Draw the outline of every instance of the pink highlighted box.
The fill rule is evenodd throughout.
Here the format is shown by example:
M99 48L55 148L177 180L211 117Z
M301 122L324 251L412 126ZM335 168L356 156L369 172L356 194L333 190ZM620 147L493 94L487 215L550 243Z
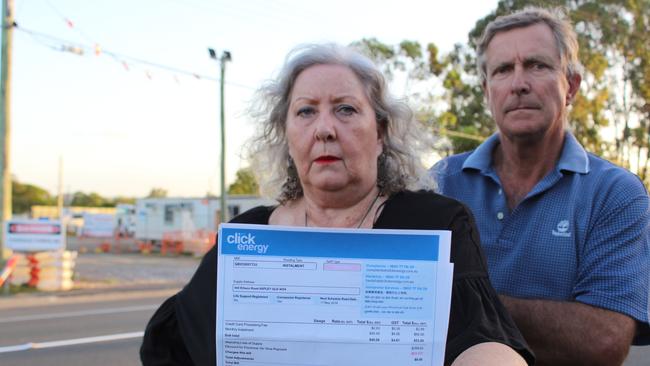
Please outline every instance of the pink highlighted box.
M352 271L354 272L361 271L361 264L357 263L326 263L324 264L323 265L323 270L326 271Z

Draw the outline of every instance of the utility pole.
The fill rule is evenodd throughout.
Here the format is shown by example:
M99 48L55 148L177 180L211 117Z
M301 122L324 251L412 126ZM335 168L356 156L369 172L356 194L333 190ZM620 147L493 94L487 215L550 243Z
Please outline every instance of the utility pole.
M10 143L10 100L12 41L14 24L13 9L13 0L2 0L2 39L0 61L1 68L0 71L0 206L0 217L2 238L0 238L0 268L4 268L5 258L5 245L4 241L5 222L11 218L12 207L11 196Z
M63 225L63 158L61 155L59 158L58 186L57 208L58 214L58 218Z
M230 51L223 51L221 56L217 57L215 49L208 48L209 54L211 58L220 61L220 118L221 140L221 161L220 168L221 172L220 177L220 207L221 211L220 220L222 222L228 222L228 209L226 199L225 177L226 173L225 166L225 162L226 158L225 153L225 119L224 96L225 74L225 66L227 62L232 60Z

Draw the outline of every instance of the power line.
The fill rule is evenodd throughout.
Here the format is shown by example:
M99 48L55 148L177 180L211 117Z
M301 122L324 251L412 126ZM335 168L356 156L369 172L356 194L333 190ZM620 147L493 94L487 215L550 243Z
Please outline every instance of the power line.
M470 134L465 133L457 131L449 130L445 128L439 128L438 131L441 135L446 135L456 137L483 142L486 138L481 136Z
M470 140L481 142L485 141L486 137L478 135L466 133L460 131L450 130L444 127L438 126L434 126L433 129L434 133L438 134L438 135L455 137ZM434 121L432 118L427 121L422 123L426 125L431 125Z
M88 37L85 33L74 24L73 21L60 11L48 0L44 0L51 9L66 23L69 28L73 29L84 38L88 41L96 44L98 42L95 42L92 38Z
M126 67L125 63L139 64L148 66L174 73L193 77L197 79L216 82L220 82L220 78L203 74L193 71L179 68L147 60L132 56L111 51L106 49L100 48L96 45L89 45L64 39L45 33L28 29L21 27L14 23L14 28L19 31L29 35L38 43L56 51L65 52L71 52L80 55L84 54L83 50L91 50L98 54L105 54L112 57L117 61ZM225 81L225 84L250 90L254 90L257 88L235 82ZM57 43L61 46L58 47L42 42L43 39Z

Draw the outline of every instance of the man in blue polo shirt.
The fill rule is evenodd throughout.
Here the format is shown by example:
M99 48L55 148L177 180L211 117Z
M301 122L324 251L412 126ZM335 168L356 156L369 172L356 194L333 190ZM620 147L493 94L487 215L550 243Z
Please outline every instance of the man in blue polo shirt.
M650 276L649 199L643 184L633 174L585 151L567 128L567 109L579 89L581 78L576 34L560 12L530 8L495 20L487 26L477 48L478 64L487 103L499 130L474 151L453 156L438 163L432 170L442 193L460 200L469 206L475 215L488 262L489 273L494 286L525 337L537 355L539 365L621 365L634 338L638 343L650 340L648 321L648 284Z

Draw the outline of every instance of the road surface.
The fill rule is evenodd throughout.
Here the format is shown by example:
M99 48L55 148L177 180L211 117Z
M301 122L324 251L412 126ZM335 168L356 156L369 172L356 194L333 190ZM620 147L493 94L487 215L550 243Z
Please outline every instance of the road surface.
M62 366L91 365L140 365L138 352L144 327L156 308L169 296L176 292L189 278L198 264L198 260L193 258L103 254L85 254L78 258L77 269L84 289L79 293L49 295L45 294L23 294L7 298L0 298L0 366L20 366L43 365ZM624 366L650 366L650 346L644 347L633 347Z
M3 366L50 365L54 366L75 365L140 365L138 353L144 328L150 317L164 299L176 292L177 289L133 291L60 298L37 298L38 302L29 304L18 304L15 308L4 304L4 309L0 309L0 362Z

